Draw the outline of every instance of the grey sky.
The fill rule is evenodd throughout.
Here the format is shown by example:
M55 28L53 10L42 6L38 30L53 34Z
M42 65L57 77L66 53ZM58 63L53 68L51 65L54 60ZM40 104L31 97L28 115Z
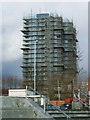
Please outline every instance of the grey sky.
M88 2L88 0L33 0L33 2ZM32 0L12 0L14 1L10 0L0 0L0 2L32 2Z
M88 3L86 3L80 2L82 3L74 2L67 2L62 3L60 2L56 3L44 2L27 3L23 2L25 3L3 3L2 6L2 28L3 37L2 35L3 49L3 63L7 64L11 62L20 60L22 57L22 53L20 49L22 45L22 34L20 31L23 27L23 19L22 21L23 16L31 15L30 14L32 8L32 13L34 14L38 13L43 12L55 13L56 12L64 18L69 18L67 19L73 20L78 33L77 36L77 38L79 41L80 50L82 51L82 59L83 59L80 64L80 67L83 67L85 71L86 70L88 69Z

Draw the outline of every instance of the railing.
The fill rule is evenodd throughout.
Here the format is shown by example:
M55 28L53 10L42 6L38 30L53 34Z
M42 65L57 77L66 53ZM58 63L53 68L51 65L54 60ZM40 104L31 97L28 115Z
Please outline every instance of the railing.
M88 94L80 90L77 91L79 92L85 96L85 97L89 99L90 97L89 95L88 97Z
M71 119L71 117L66 114L66 113L56 106L53 105L46 96L43 95L36 91L34 91L34 89L32 87L28 86L30 91L31 89L34 93L34 101L35 99L35 94L40 95L41 98L44 98L44 106L43 104L44 113L46 113L46 101L47 103L48 104L52 106L57 110L61 112L67 119ZM28 89L27 86L26 88ZM28 97L27 95L26 98Z
M88 108L89 108L89 104L88 103L83 101L80 99L76 97L77 99L78 101L79 99L79 102L86 106Z
M76 100L79 100L80 104L81 103L88 108L89 108L89 104L81 99L80 96L78 97L74 97L78 99ZM89 99L89 97L86 93L82 92L79 88L78 92L82 94L87 98Z

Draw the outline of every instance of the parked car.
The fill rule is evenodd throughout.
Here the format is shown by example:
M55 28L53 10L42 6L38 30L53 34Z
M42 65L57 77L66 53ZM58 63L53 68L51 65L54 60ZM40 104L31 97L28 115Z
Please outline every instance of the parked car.
M69 104L63 104L58 107L59 109L66 110L70 110L72 105L70 104L72 103L67 103Z

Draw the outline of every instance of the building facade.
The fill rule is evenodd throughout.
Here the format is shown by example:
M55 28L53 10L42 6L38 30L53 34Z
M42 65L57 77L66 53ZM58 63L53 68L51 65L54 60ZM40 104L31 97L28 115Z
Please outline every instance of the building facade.
M52 100L59 99L64 99L67 97L72 97L73 91L74 80L76 79L77 67L77 47L76 30L74 27L73 22L68 21L64 21L63 18L57 15L58 16L54 16L47 14L49 13L45 13L43 14L36 14L36 17L33 17L23 18L23 28L22 32L23 34L23 47L21 48L23 51L23 65L21 66L23 71L23 77L24 83L23 81L24 86L29 85L33 87L34 85L34 80L36 81L35 86L36 86L36 90L43 94L47 96Z

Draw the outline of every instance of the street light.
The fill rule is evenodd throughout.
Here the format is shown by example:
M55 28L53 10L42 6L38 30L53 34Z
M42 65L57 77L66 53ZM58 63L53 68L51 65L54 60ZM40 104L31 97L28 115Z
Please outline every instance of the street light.
M36 44L38 40L35 40L34 43L34 94L35 96L36 88Z

